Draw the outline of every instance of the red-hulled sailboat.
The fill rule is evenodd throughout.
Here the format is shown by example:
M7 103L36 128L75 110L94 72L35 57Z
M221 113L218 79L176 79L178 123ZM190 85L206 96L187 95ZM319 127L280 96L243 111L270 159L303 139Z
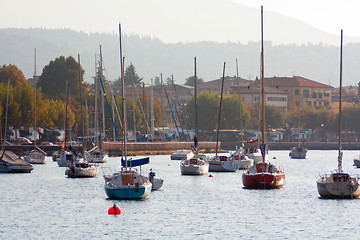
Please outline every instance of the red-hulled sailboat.
M252 166L249 170L244 172L242 176L242 179L244 187L250 189L266 189L281 188L285 183L285 173L277 168L275 165L265 162L265 158L267 150L265 139L265 101L264 78L264 55L263 32L263 6L261 6L261 87L262 101L261 108L262 106L261 123L262 143L260 147L262 155L262 162L257 163Z

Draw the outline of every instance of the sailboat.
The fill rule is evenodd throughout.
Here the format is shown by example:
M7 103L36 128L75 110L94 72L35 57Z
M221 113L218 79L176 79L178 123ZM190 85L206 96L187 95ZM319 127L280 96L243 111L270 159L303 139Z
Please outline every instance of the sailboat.
M291 152L290 150L289 156L293 159L303 159L307 158L308 152L308 150L304 147L301 146L300 137L300 135L301 134L299 134L298 139L298 144L296 148L296 146L292 147ZM301 105L299 100L299 111L298 126L299 132L300 133L300 128L301 110L300 105Z
M197 100L197 96L196 63L196 56L194 59L195 64L194 85L194 113L195 131L194 144L191 149L194 153L194 157L184 160L181 161L180 166L181 174L184 175L203 175L208 174L209 170L209 164L208 159L204 156L199 156L198 147L198 121Z
M7 93L6 109L5 120L5 131L4 138L5 139L1 138L2 150L0 150L0 173L29 173L34 169L32 165L28 162L22 159L21 156L22 151L23 150L19 149L21 151L19 156L12 151L17 149L7 149L4 145L6 141L8 110L9 92L10 80L8 80Z
M62 145L62 149L58 151L56 159L57 163L59 167L67 167L72 162L79 163L81 159L79 155L74 150L71 145L67 148L67 144L68 136L67 138L68 128L68 107L69 103L68 94L68 82L66 82L65 105L65 117L64 136L64 140Z
M85 158L83 158L83 162L76 162L76 158L72 158L65 171L65 175L70 178L84 178L95 177L98 173L98 166L94 165L88 163ZM82 155L84 156L85 149L84 138L85 134L84 133L83 114L82 107L82 102L81 103L81 117L82 135L83 143L82 145L83 153ZM80 55L78 55L79 76L80 94L80 101L82 101L82 93L81 74ZM74 155L76 155L74 151L73 150Z
M218 153L219 133L220 128L221 112L222 105L223 91L225 75L225 61L224 64L222 82L220 100L218 119L217 128L217 134L216 143L215 156L211 157L209 161L209 171L214 172L233 172L237 171L240 167L240 163L237 159L235 162L235 158L231 158L230 156L224 156L226 155L219 156Z
M341 135L342 113L341 109L342 101L342 56L343 34L343 30L341 30L340 60L340 77L339 100L339 116L338 139L338 169L329 175L325 175L320 177L317 181L317 187L319 195L323 198L333 199L340 198L358 198L360 194L360 190L359 183L360 179L357 177L351 177L349 174L342 171L342 160L343 152L342 154Z
M150 193L152 189L152 184L146 176L141 175L138 171L133 171L131 163L127 158L127 150L126 127L126 110L125 105L124 64L124 58L122 58L121 41L121 26L119 23L120 54L121 71L122 85L122 110L123 134L122 132L123 149L122 153L123 157L124 167L122 167L120 171L108 175L104 174L105 185L104 186L106 194L110 199L143 199L147 197ZM146 159L141 160L137 160L137 164L146 164Z
M35 47L34 62L34 91L35 95L34 100L34 149L28 152L25 152L24 156L24 160L32 164L45 164L45 159L46 153L40 148L36 145L37 136L36 119L36 49Z
M264 72L264 56L263 33L263 6L261 6L261 69L261 74L262 82L261 86L262 100L261 108L262 106L262 119L261 123L262 143L260 147L262 155L262 162L254 164L249 170L244 172L242 176L242 179L244 187L250 189L266 189L281 188L285 183L285 173L277 168L276 166L265 161L265 157L267 152L267 148L265 140L265 105Z
M94 147L89 150L85 152L85 157L88 162L93 163L105 163L107 158L107 156L103 151L101 145L102 147L102 142L100 138L105 137L103 136L98 136L99 132L98 119L99 121L98 110L96 110L95 117L96 138ZM103 71L102 60L102 56L101 45L100 48L100 62L98 71L98 75L97 79L95 76L95 88L98 89L99 83L99 81L102 81L103 76L102 69ZM98 92L96 89L95 100L95 108L98 109ZM104 119L102 120L104 123ZM104 117L104 113L103 116Z

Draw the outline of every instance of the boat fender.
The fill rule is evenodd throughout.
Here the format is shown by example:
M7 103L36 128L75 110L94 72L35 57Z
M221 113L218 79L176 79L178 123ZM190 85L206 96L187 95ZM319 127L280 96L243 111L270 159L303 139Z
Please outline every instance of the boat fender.
M120 215L121 213L121 209L115 205L117 204L115 202L114 205L108 209L108 214L111 215Z

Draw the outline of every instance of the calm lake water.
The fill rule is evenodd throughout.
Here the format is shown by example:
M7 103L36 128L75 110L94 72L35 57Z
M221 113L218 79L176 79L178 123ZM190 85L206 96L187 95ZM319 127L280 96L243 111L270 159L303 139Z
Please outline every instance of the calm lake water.
M319 198L315 182L320 174L337 168L337 151L309 151L309 158L304 160L289 159L289 151L270 151L270 162L283 167L286 172L286 184L282 190L247 190L242 188L241 171L234 173L211 173L215 177L201 176L182 176L180 172L179 161L171 161L169 155L151 156L149 165L141 169L146 175L151 167L156 171L157 176L164 179L164 184L161 190L151 193L147 200L120 200L116 202L122 211L122 215L112 216L107 214L108 209L114 202L107 199L104 189L103 171L100 169L98 177L90 179L69 179L65 177L64 168L60 168L48 157L45 165L35 165L31 174L0 174L1 203L0 208L0 239L329 239L359 239L360 229L358 219L360 215L360 200L324 200ZM343 170L355 175L360 174L360 170L353 167L353 157L360 153L356 151L344 151ZM104 166L114 170L119 164L120 158L110 158Z

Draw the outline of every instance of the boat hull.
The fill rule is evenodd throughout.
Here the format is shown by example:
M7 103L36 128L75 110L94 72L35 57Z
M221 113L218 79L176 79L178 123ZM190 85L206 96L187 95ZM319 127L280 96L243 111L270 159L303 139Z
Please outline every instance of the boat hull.
M294 147L291 151L290 154L289 154L292 159L306 159L307 157L308 152L307 149L303 148Z
M175 151L172 155L171 153L171 160L188 160L194 157L195 156L193 152L190 150L179 150Z
M260 151L253 151L255 152L247 153L246 152L246 156L250 159L253 159L253 163L255 164L260 163L263 161L263 157ZM269 160L268 159L268 152L265 156L265 161Z
M358 168L360 168L360 158L355 158L354 161L354 165Z
M109 156L105 154L101 154L99 155L91 155L87 156L87 162L92 163L106 163L108 157Z
M248 169L252 166L254 162L253 159L246 159L244 160L240 160L239 162L240 164L239 169Z
M0 164L0 172L3 173L29 173L34 169L33 166L24 164L8 165L1 161Z
M236 172L240 167L240 162L238 161L219 161L213 160L215 161L209 161L209 171L214 172Z
M347 174L342 173L340 174L336 173L329 176L325 176L321 177L317 180L317 186L318 192L321 198L332 199L336 199L341 198L339 199L350 198L358 198L360 195L359 178L351 177Z
M45 164L45 155L43 153L39 152L32 152L28 153L25 157L24 155L24 160L30 163L31 164Z
M9 150L2 150L0 159L0 172L3 173L30 173L34 168L30 163L22 159L17 155L11 151Z
M181 174L184 175L204 175L208 174L209 170L209 165L207 164L205 165L185 165L181 166Z
M285 174L283 173L271 173L265 172L263 173L243 173L242 178L244 188L251 189L274 189L283 187L285 183Z
M82 167L78 167L70 166L69 168L68 166L65 172L65 175L70 178L88 178L95 177L98 173L98 167L94 166Z
M129 186L113 187L107 184L105 186L105 192L109 199L143 199L147 197L151 191L152 189L152 185L151 183L147 183L137 188L134 186Z

